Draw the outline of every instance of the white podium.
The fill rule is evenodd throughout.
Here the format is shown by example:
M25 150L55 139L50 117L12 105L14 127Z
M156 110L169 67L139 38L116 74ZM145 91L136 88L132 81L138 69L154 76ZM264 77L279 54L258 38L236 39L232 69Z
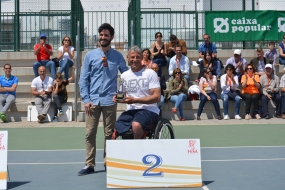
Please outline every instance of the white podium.
M0 189L7 189L7 160L8 142L8 131L0 131L0 163Z

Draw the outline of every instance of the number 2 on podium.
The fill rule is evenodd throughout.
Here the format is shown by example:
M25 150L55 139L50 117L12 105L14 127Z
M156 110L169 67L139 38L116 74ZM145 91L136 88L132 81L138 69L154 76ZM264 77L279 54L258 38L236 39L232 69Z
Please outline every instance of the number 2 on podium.
M163 176L163 172L150 172L153 170L159 167L162 163L162 158L159 156L152 154L147 154L149 155L145 155L142 159L142 161L145 165L149 165L153 164L152 166L148 168L148 169L144 171L143 176L146 177L161 177ZM148 160L151 158L154 158L156 162L155 161L154 165L153 162Z

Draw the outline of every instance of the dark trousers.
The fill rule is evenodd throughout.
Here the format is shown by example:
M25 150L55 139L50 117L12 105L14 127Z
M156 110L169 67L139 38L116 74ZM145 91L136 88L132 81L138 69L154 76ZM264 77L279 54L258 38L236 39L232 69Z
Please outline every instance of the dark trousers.
M53 98L53 104L54 116L57 116L59 108L61 111L62 107L61 109L61 104L65 103L67 102L67 98L66 100L63 96L54 95Z
M207 93L208 96L210 96L211 100L210 100L213 104L215 108L215 110L218 116L222 115L220 113L220 108L217 98L217 94L214 92L210 92L212 93ZM204 107L205 104L208 100L206 96L201 93L200 96L200 102L197 115L200 116Z
M276 115L281 115L281 95L280 97L279 93L268 93L271 95L271 99L275 102L276 110ZM268 102L269 100L267 96L266 95L262 95L261 101L262 99L262 104L263 112L266 114L264 115L269 115L268 108Z
M247 93L243 93L245 94L242 94L242 98L246 101L246 107L245 112L246 114L250 114L251 103L253 103L254 111L255 115L256 114L258 113L259 105L259 101L258 103L260 95L261 94L253 94L251 95Z
M285 94L283 91L281 94L282 99L281 102L281 113L284 114L285 114Z

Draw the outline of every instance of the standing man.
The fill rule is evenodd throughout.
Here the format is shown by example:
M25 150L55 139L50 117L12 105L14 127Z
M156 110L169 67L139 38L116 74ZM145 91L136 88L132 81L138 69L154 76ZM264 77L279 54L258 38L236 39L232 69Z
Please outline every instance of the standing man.
M117 104L111 100L117 89L117 78L118 70L122 73L128 70L126 63L121 53L111 48L111 42L114 37L114 29L109 23L104 23L98 28L100 48L98 48L88 52L84 58L84 62L81 69L81 73L79 82L80 88L80 94L85 105L86 121L86 160L85 167L77 173L80 176L94 173L96 149L96 137L99 120L101 113L103 114L104 132L105 139L104 152L104 164L105 162L106 149L105 151L106 140L111 139L116 119Z
M234 56L228 59L226 63L226 67L228 64L232 64L235 68L236 75L238 76L239 81L241 80L241 76L244 74L244 70L247 63L246 59L242 58L242 54L241 50L237 49L235 50L234 51Z
M268 100L272 100L275 101L276 111L275 110L276 115L274 115L278 118L282 117L281 116L281 98L279 94L279 78L278 76L273 74L273 65L269 63L265 65L265 74L260 77L260 82L262 90L262 94L263 94L261 99L262 101L262 107L265 114L265 119L269 119L268 104Z
M7 122L6 116L5 114L12 104L13 103L15 102L16 96L16 90L18 83L18 78L15 76L11 75L11 73L12 69L10 64L5 64L4 67L4 71L5 75L1 76L0 77L0 116L1 120L5 123Z
M256 70L255 74L258 74L260 76L264 74L265 74L265 65L269 63L270 65L270 60L264 57L264 53L262 48L257 48L256 53L257 53L257 57L253 58L250 62L251 63L255 66Z
M187 81L189 86L190 82L189 71L189 61L188 57L184 56L182 53L182 48L178 43L175 48L176 55L171 58L170 60L168 72L169 72L169 77L170 75L169 81L174 78L173 77L172 74L174 69L179 68L181 71L184 79L185 78Z
M157 104L160 100L161 91L160 86L157 75L152 69L147 69L141 64L142 56L142 50L137 46L132 46L129 50L127 56L128 62L131 67L131 69L124 73L123 73L121 77L124 82L123 87L126 93L126 97L122 100L117 101L120 103L127 103L127 111L123 112L119 117L116 123L116 129L118 132L120 134L127 131L132 127L134 139L141 139L144 133L144 130L149 126L153 125L157 122L158 118L159 110ZM112 101L117 102L115 94Z
M52 56L53 55L52 46L46 43L47 38L46 35L47 34L42 33L40 36L40 42L34 46L34 53L36 56L37 61L33 64L33 68L35 76L36 77L38 77L39 76L38 69L40 66L44 66L50 69L51 73L51 77L54 79L56 72L56 67L54 62L50 60L50 56Z
M53 80L51 77L47 76L46 75L46 69L44 66L40 66L38 69L39 76L34 79L33 80L31 86L32 90L32 95L36 96L35 97L35 102L36 108L38 112L38 121L39 123L43 123L46 118L47 113L51 103L52 88L53 84Z
M187 56L187 51L186 42L184 40L180 39L179 39L173 34L172 34L169 39L170 41L167 45L167 55L168 59L167 61L167 65L169 65L170 59L174 56L176 55L175 48L178 43L180 45L182 50L181 50L183 55L186 56Z

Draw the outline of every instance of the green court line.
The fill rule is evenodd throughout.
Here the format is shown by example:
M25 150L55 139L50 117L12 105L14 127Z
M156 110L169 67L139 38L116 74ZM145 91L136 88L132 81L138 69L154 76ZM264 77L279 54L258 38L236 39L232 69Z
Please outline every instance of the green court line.
M243 146L285 146L285 125L278 124L274 125L262 125L252 124L250 125L228 125L230 126L222 125L223 126L215 125L203 125L195 126L191 125L187 126L174 126L175 136L178 139L185 139L196 138L200 139L201 147L220 147ZM1 132L7 130L9 135L8 142L8 150L44 150L67 149L85 149L85 127L54 127L52 128L0 128ZM99 126L97 134L97 149L103 149L103 128Z

